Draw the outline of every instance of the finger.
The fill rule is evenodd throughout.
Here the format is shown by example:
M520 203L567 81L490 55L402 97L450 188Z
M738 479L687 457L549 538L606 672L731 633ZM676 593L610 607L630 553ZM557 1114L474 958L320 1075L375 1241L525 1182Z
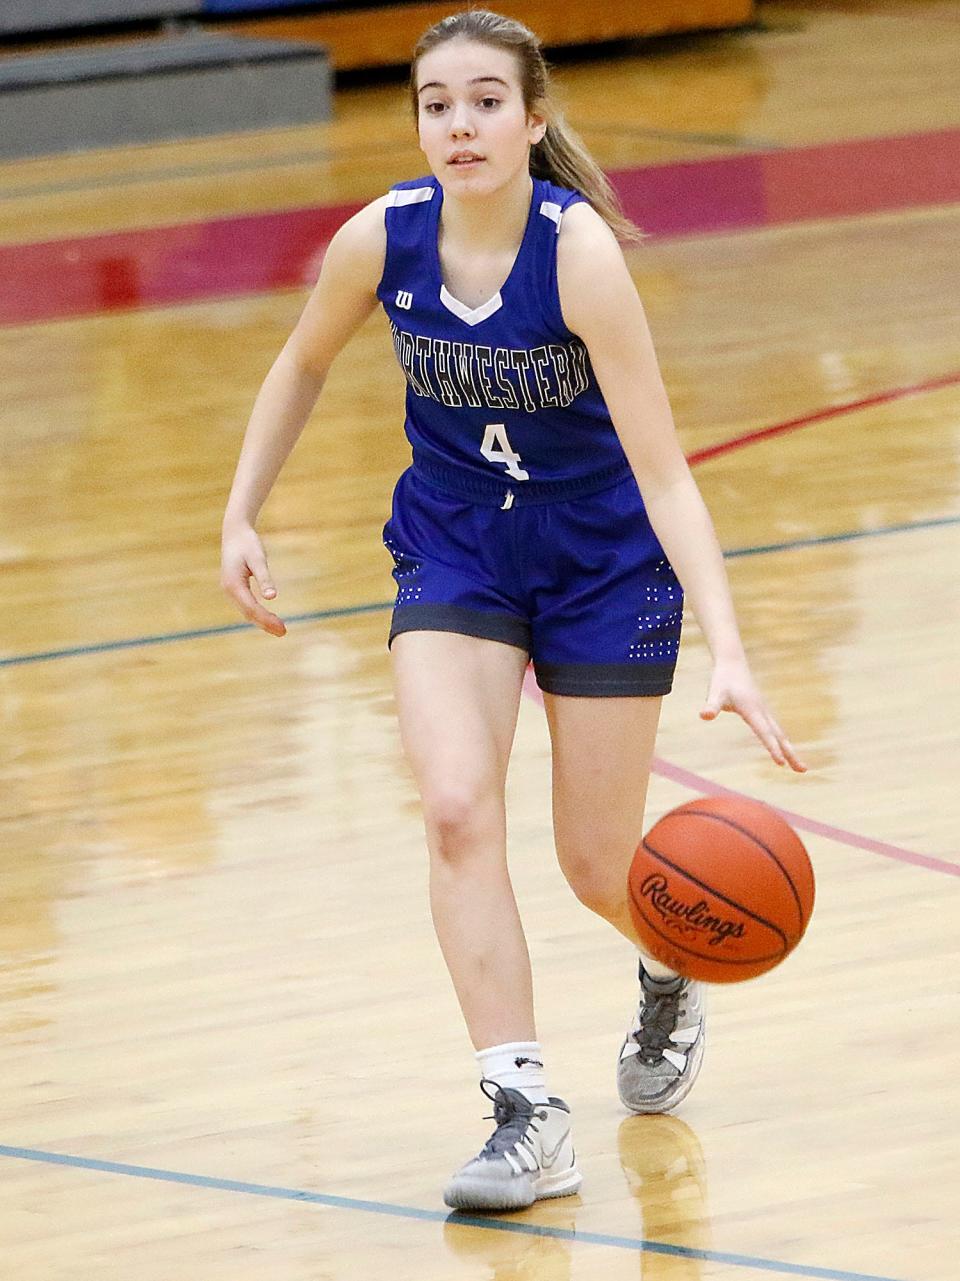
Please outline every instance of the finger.
M770 729L774 735L783 761L790 766L793 771L800 773L806 772L807 767L800 759L794 747L774 717L768 713L767 718Z
M721 692L712 688L708 692L705 702L700 712L701 719L709 721L715 719L723 709L724 703L724 698Z
M265 558L261 557L257 559L254 565L254 573L261 595L270 599L274 598L278 593Z
M780 741L781 748L788 764L794 772L801 773L807 772L807 766L799 757L790 740L781 734Z
M286 634L286 626L279 617L255 603L253 609L246 612L247 619L271 635L282 636Z
M238 579L226 585L228 593L232 596L248 620L273 635L281 636L286 633L286 626L279 617L262 607L251 592L248 579Z
M703 720L714 720L721 712L738 710L735 703L728 698L717 696L708 699L701 710L700 715Z
M771 757L778 766L782 766L786 763L784 754L778 739L772 732L763 728L755 729L756 734L767 750Z
M745 707L737 709L741 716L764 746L775 763L780 766L786 764L786 759L781 743L782 735L776 732L777 728L771 717L762 709L751 707Z
M272 635L278 636L284 636L287 630L285 624L277 615L258 607L256 618L253 621L264 630Z

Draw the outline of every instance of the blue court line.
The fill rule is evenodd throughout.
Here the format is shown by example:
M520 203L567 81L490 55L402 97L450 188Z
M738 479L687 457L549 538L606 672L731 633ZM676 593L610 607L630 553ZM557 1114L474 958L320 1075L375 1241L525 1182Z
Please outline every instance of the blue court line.
M950 516L869 529L845 532L730 550L723 553L726 560L781 551L792 550L852 541L886 535L932 529L960 524L960 516Z
M0 667L21 665L58 659L175 642L252 630L253 624L243 622L207 628L131 638L22 655L0 658ZM353 606L286 616L283 621L288 625L310 621L321 621L386 610L392 608L394 602L390 600Z
M60 659L229 634L253 629L253 625L243 622L187 631L137 637L0 658L0 668L24 665ZM729 550L723 553L726 560L865 539L879 536L960 525L960 515L894 525ZM388 601L291 615L284 618L287 625L305 622L325 621L367 613L380 612L392 608L394 601Z
M487 1230L553 1238L578 1244L596 1245L728 1264L758 1271L830 1281L899 1281L891 1277L797 1264L730 1253L679 1246L640 1238L625 1237L505 1220L339 1196L285 1187L258 1184L152 1168L25 1148L0 1145L0 1156L144 1179L263 1197L322 1205L329 1207L429 1222L445 1222Z

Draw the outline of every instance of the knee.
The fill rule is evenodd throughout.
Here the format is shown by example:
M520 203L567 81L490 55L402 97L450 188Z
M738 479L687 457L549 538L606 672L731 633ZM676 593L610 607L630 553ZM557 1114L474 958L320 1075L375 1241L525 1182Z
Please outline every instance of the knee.
M460 863L489 844L497 829L497 802L492 790L469 780L452 780L425 790L422 797L425 825L431 852L437 860L449 864Z
M619 875L622 860L606 858L602 846L588 848L584 847L559 851L560 866L567 881L579 901L590 910L607 920L619 915L626 897L626 871Z

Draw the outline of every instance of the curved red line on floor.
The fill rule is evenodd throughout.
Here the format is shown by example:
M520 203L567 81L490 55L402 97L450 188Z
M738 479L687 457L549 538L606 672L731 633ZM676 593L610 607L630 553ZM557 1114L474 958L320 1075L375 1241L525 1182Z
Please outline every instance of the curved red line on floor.
M813 834L885 857L960 878L960 865L847 831L777 806L773 806L791 825L799 830ZM746 793L720 785L707 778L655 756L652 768L653 772L672 781L709 795L724 795L753 799Z
M826 420L848 413L912 396L960 384L960 373L953 373L930 381L897 388L857 400L819 410L784 422L743 434L693 452L686 457L691 466L728 453L747 445L778 436L808 425Z
M777 806L772 806L796 829L897 861L955 877L960 877L960 865L857 834ZM747 793L725 787L705 777L658 757L654 757L651 772L704 795L724 795L756 799ZM524 676L523 693L543 708L543 695L536 682L532 667L528 667Z

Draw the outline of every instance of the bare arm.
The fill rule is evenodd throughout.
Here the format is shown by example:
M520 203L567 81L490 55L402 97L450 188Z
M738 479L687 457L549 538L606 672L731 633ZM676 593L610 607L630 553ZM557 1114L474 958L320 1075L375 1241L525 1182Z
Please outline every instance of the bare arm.
M386 242L382 198L365 207L336 232L324 258L319 278L297 324L265 378L252 408L223 521L221 584L248 619L272 634L281 635L286 631L282 621L257 601L250 588L251 576L268 599L276 596L263 548L254 527L261 508L305 426L336 355L377 305L376 290L383 271Z
M736 710L752 728L778 764L789 763L796 771L804 768L756 689L744 654L723 559L713 525L679 444L642 305L617 242L598 214L581 203L565 213L558 246L558 272L563 313L569 328L583 339L615 427L640 488L651 524L678 576L709 647L715 665L703 717L712 720L720 710Z

